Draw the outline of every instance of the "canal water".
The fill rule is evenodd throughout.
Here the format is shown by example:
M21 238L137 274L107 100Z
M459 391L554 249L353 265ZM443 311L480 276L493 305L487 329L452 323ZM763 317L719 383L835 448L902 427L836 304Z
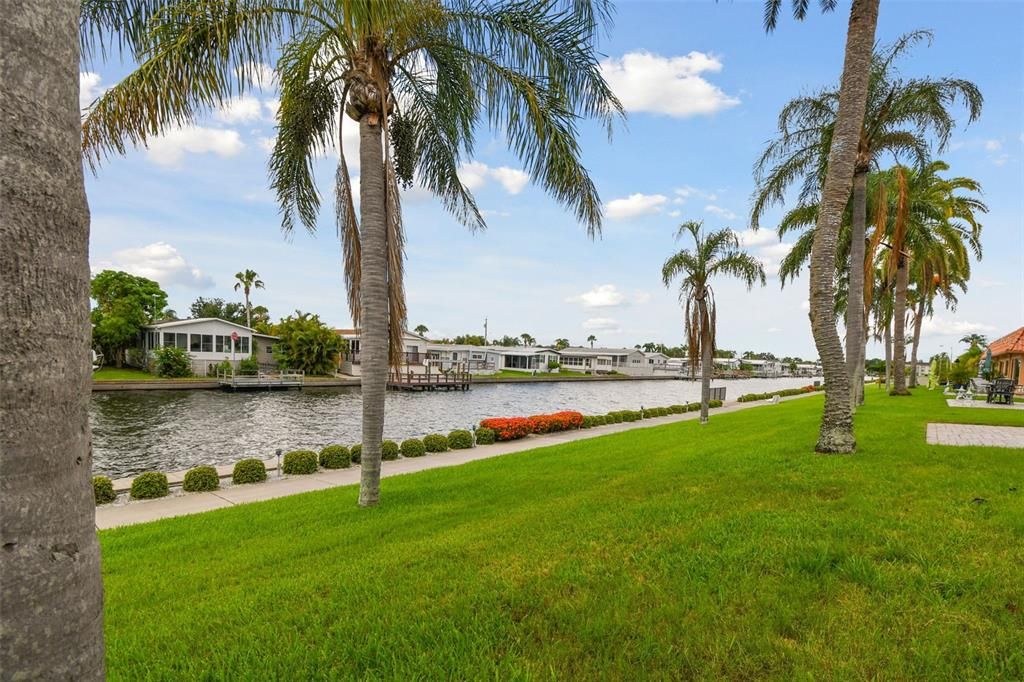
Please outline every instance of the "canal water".
M94 473L120 477L153 470L171 472L203 464L227 465L246 457L270 458L276 449L317 449L332 443L349 445L360 441L361 397L359 388L306 388L300 391L235 393L207 390L97 392L92 395L90 415L93 443ZM610 382L559 382L476 385L468 392L409 393L389 392L387 396L385 437L396 440L470 427L487 417L519 416L573 409L588 414L602 414L612 410L662 406L699 400L700 382L659 380ZM750 392L764 392L807 385L814 380L800 378L726 380L713 382L713 386L726 386L728 400Z

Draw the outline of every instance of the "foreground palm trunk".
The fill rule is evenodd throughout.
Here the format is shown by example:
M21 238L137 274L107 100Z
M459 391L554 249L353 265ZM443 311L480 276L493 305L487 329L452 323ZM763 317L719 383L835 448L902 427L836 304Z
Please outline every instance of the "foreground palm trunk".
M866 186L869 167L867 163L858 163L853 178L851 241L850 255L848 297L846 316L846 357L851 389L851 410L863 402L864 376L864 363L862 359L866 342L864 305L866 208L867 192Z
M89 222L81 164L78 100L78 2L13 0L4 4L4 16L0 26L0 219L0 323L5 333L0 379L0 674L5 679L103 679L104 672L102 593L91 481L90 436L87 411L91 378L88 357L90 339L88 242Z
M896 284L893 305L893 395L909 395L906 377L906 308L909 273L907 258L901 254L896 273Z
M855 450L850 380L834 316L834 290L833 281L835 257L843 212L849 198L856 157L865 111L871 58L878 13L879 0L854 0L851 7L838 110L811 253L809 302L812 331L821 361L825 380L825 404L816 450L821 453L849 453Z
M360 506L373 506L379 501L381 457L389 360L389 326L387 262L386 190L380 117L375 114L365 114L360 121L360 212L361 268L360 292L362 313L360 351L361 361L362 427L361 475L359 501Z
M918 386L917 370L918 358L918 352L926 302L922 295L915 312L911 359L911 370L908 382L909 387L913 388Z
M702 311L702 317L705 321L705 327L702 331L701 349L702 353L701 390L701 400L700 423L707 424L709 416L710 384L713 371L713 361L711 337L710 329L707 327L708 315Z
M885 387L886 391L891 390L892 382L892 325L890 319L885 326L883 340L885 348Z

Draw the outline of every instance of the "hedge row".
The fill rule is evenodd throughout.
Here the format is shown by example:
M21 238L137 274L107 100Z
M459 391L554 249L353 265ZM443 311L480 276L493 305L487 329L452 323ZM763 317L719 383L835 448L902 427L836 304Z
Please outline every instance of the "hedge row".
M770 399L776 396L784 397L789 396L805 394L824 390L824 385L815 386L809 385L799 388L785 389L777 391L765 393L753 393L741 395L737 400L740 402L750 402Z
M645 408L641 411L623 410L609 412L605 415L585 416L580 428L591 428L608 424L638 421L642 419L647 419L700 410L700 402L684 404L677 404L665 407L657 407ZM722 401L712 399L709 403L709 408L721 407Z

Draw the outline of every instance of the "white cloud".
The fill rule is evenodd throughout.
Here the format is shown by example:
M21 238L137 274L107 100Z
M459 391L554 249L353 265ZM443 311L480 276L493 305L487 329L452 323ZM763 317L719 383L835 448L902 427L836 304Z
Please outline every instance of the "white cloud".
M148 159L159 165L170 167L180 166L186 152L195 154L204 153L212 153L225 158L236 156L244 147L238 132L230 129L219 129L194 126L171 129L161 136L150 139L146 153Z
M648 303L652 297L649 292L639 291L634 294L633 299L634 304L642 305Z
M735 232L742 247L749 247L762 246L772 244L778 240L778 236L775 231L768 229L760 229L756 230L748 229L747 230Z
M584 308L592 308L613 307L621 305L625 300L625 295L620 292L614 284L605 284L594 287L590 290L579 295L567 298L565 302L582 304Z
M952 319L940 316L924 319L922 326L922 336L959 336L973 333L992 332L997 329L993 325L963 320Z
M667 214L671 217L680 217L681 215L681 211L679 210L672 210Z
M590 331L617 332L621 329L620 323L615 319L603 317L597 317L585 320L582 325L585 330Z
M685 185L675 189L673 203L680 204L685 203L688 198L692 197L704 199L708 201L716 201L718 197L716 193L707 191L689 185Z
M993 152L999 152L1002 148L1002 144L1000 140L994 139L984 140L984 147L986 151Z
M269 118L276 121L279 108L281 103L280 99L275 97L264 101L262 106L266 109Z
M512 214L506 211L492 210L484 209L480 211L482 216L486 218L491 217L508 217Z
M627 111L645 112L680 117L712 114L739 104L739 99L728 95L700 75L719 72L722 68L722 62L715 56L694 50L684 56L664 57L644 51L633 51L620 58L607 58L600 65L603 75Z
M606 214L609 219L627 219L660 212L663 206L668 200L666 196L660 194L650 195L635 193L626 198L612 200L606 204L605 209Z
M218 120L228 123L236 123L258 121L263 117L263 105L258 98L251 95L244 95L235 98L225 103L214 112L214 117Z
M107 89L100 86L101 78L99 74L92 72L80 72L79 77L79 100L80 110L85 110Z
M481 162L468 162L461 165L458 169L457 173L460 180L465 187L471 191L475 191L483 187L486 182L488 171L487 165Z
M730 210L718 206L713 204L709 204L704 207L705 212L716 215L728 220L733 220L737 218L736 214Z
M212 278L202 273L199 268L188 263L176 248L166 242L160 241L141 247L124 249L114 253L110 261L99 263L95 269L116 269L154 280L162 286L177 285L199 289L211 288L214 284Z
M781 331L782 330L778 327L772 326L773 327L768 327L765 331L768 333L777 333Z
M276 137L258 137L257 141L260 147L265 151L269 153L273 150L276 143Z
M277 77L275 69L269 64L263 63L251 62L245 67L252 78L256 87L260 89L269 91L275 89L277 85ZM241 67L235 72L242 72Z
M524 171L505 166L490 170L491 176L495 178L505 189L509 193L515 195L522 191L529 180L529 175Z

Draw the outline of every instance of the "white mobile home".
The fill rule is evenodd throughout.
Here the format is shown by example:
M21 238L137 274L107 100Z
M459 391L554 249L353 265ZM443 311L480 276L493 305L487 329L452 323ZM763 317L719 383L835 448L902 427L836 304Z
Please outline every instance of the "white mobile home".
M614 372L639 376L653 374L654 363L650 361L644 352L634 348L605 348L569 347L559 351L561 357L560 362L564 369L572 371L599 373L607 373Z
M251 356L262 365L274 364L272 346L278 337L259 333L246 326L216 318L197 318L192 319L153 323L144 327L141 336L141 346L148 359L152 359L152 352L163 347L176 347L188 351L191 358L193 373L201 376L207 374L210 367L226 360L237 368L238 362Z

